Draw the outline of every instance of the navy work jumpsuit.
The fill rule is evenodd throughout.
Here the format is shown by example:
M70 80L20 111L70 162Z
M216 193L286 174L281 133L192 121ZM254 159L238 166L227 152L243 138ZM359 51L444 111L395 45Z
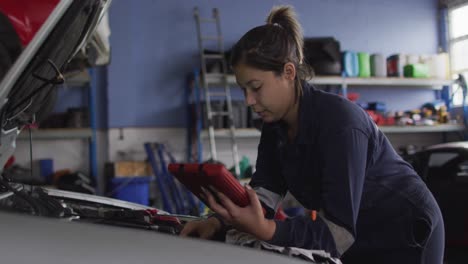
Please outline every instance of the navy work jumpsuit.
M276 220L276 231L270 243L274 245L326 250L335 257L342 257L343 263L442 263L444 247L444 228L440 209L427 187L410 165L397 154L385 136L374 123L367 113L356 104L337 95L320 91L304 83L304 93L300 99L298 132L293 142L288 142L286 125L282 122L264 123L258 151L256 170L250 184L256 191L262 204L267 210L267 217L271 218L288 190L306 209L319 211L318 216L314 221L310 216L295 217L284 221Z

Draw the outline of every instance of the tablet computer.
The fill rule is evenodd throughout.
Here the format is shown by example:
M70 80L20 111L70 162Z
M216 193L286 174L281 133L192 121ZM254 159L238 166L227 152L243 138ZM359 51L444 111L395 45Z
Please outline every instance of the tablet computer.
M250 204L249 200L248 193L235 177L221 164L212 164L204 163L206 164L192 163L171 163L168 167L169 172L175 177L195 195L201 200L206 203L201 194L203 194L202 187L209 191L209 186L212 186L232 200L237 206L244 207ZM216 197L216 194L212 193Z

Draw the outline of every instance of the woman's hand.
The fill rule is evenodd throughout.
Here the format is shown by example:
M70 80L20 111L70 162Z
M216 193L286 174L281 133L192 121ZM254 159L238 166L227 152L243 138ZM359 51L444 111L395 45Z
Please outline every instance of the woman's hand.
M274 234L276 227L274 220L269 220L264 217L263 209L255 191L250 186L246 185L245 188L249 196L250 204L245 207L240 207L235 204L225 195L212 187L210 189L218 197L220 202L218 203L210 191L203 189L204 194L209 207L223 218L227 222L231 224L238 230L249 233L261 240L271 240Z
M222 226L219 220L213 217L200 221L194 221L186 223L180 234L180 236L181 236L188 237L186 236L198 237L204 239L210 239L220 230Z

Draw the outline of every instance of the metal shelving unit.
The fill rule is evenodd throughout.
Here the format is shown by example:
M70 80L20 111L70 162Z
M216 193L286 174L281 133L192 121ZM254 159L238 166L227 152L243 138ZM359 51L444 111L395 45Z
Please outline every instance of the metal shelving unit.
M77 87L81 88L82 87L90 84L91 82L91 76L89 72L85 70L83 71L76 72L65 74L65 81L66 79L64 86L67 87Z
M426 126L382 126L381 125L380 130L385 133L431 133L452 132L461 132L465 130L465 126L458 124L440 124L442 125Z
M392 77L382 78L378 77L362 78L352 78L337 76L317 76L308 82L319 87L326 85L335 85L340 86L344 95L346 94L348 86L372 86L378 89L385 87L401 87L419 89L441 90L444 86L448 86L452 84L453 80L446 80L426 78L410 78ZM432 126L384 126L380 127L381 131L387 134L420 133L445 133L462 132L466 131L465 125L461 124L441 124ZM235 134L235 138L260 138L260 132L256 129L236 129ZM214 86L223 84L223 75L210 74L205 80L208 85ZM216 129L214 132L216 138L221 138L228 139L230 134L228 129ZM202 147L201 139L208 139L208 135L207 131L201 131L199 127L198 147L200 152ZM236 80L234 75L227 75L227 83L233 86L237 86Z
M96 78L96 74L94 69L90 69L81 72L65 75L66 80L64 87L83 89L87 92L89 106L88 104L90 123L90 128L68 128L46 129L32 129L32 140L86 140L89 147L89 176L95 178L98 184L97 188L98 192L100 190L97 167L97 153L96 134L97 130L96 117L96 91L98 84ZM29 140L29 131L25 129L20 132L17 138L19 140Z
M32 134L33 140L59 140L80 139L91 139L93 134L92 129L88 128L65 128L61 129L33 129ZM25 129L19 134L18 139L21 140L29 140L29 133L27 129Z
M359 86L394 86L413 87L430 88L438 90L442 89L443 86L449 85L453 82L451 80L447 80L424 78L409 78L393 77L381 78L377 77L363 78L353 78L331 77L317 77L308 82L317 85L325 85L334 84L338 85Z
M250 128L247 128L243 129L236 129L235 136L237 138L259 138L261 134L259 130L253 128L249 129ZM230 133L228 129L219 129L215 130L215 136L218 138L226 138L226 139L230 137L229 133ZM201 138L205 139L209 137L206 131L201 132Z
M443 125L425 126L383 126L379 127L381 131L388 134L401 133L431 133L454 132L461 132L465 130L465 128L463 125L455 124L441 124ZM235 136L238 138L259 138L261 134L259 130L255 129L237 129ZM229 133L228 129L219 129L215 131L216 137L223 138L229 138ZM206 132L202 132L201 137L206 139L208 136Z
M377 77L363 78L352 78L336 76L317 76L310 80L309 83L315 85L336 85L359 86L379 86L383 87L388 86L398 86L416 88L429 88L437 90L441 90L443 86L449 85L453 82L450 80L446 80L426 78L405 78L395 77L381 78ZM222 75L220 74L219 76L213 75L206 78L206 82L212 85L222 84ZM228 83L232 85L237 85L234 75L229 75L227 79Z
M339 85L346 91L347 86L373 86L377 89L388 86L426 89L441 90L443 86L447 86L452 84L453 80L447 80L428 78L423 78L381 77L357 78L334 76L317 76L309 81L310 84L317 85ZM452 132L463 131L464 127L463 125L447 125L428 126L391 126L381 127L381 131L389 133L413 133L436 132ZM211 85L222 84L222 75L213 75L208 78L207 77L206 82ZM251 135L256 136L256 132L251 132L250 129L241 129L236 133L236 137L250 137ZM237 85L234 74L227 77L227 82L231 85L235 86ZM216 131L216 135L223 136L225 132L223 129ZM204 137L206 133L202 133L202 137Z

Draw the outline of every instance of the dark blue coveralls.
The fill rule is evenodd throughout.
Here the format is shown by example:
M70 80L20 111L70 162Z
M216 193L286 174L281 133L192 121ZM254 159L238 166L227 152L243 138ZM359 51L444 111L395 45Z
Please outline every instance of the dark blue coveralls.
M410 165L397 154L385 136L378 128L368 114L356 104L337 95L318 90L304 83L304 93L300 99L298 132L293 142L288 142L286 125L281 121L263 125L255 173L250 184L256 191L263 205L267 210L267 217L272 218L282 199L288 191L307 209L319 211L318 216L315 221L309 216L296 217L285 221L276 220L276 231L270 243L277 245L324 250L336 257L342 257L343 263L442 263L444 247L444 228L440 210L434 198L424 183Z

